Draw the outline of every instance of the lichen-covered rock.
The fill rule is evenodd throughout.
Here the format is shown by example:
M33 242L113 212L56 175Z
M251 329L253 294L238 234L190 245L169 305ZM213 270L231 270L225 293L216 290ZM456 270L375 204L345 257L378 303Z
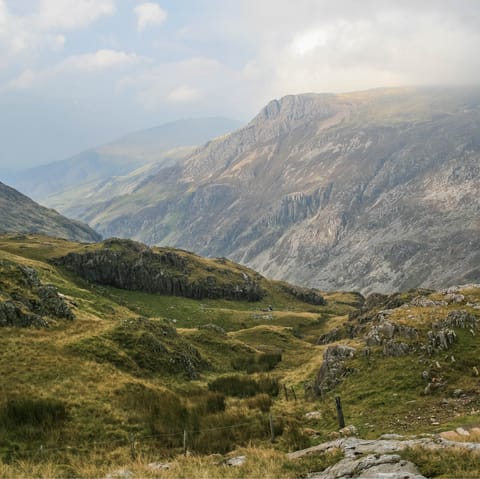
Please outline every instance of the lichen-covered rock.
M323 363L317 375L314 385L314 390L316 394L320 394L331 389L342 380L342 378L353 372L353 370L345 365L345 362L349 359L353 358L356 352L355 348L339 344L337 345L327 347L323 355Z
M396 357L403 356L410 353L412 350L412 346L406 343L394 341L395 340L389 340L383 343L383 354L388 357Z
M42 283L36 270L30 267L5 260L0 260L0 326L30 327L49 327L49 318L68 319L74 319L74 314L55 286Z
M58 317L56 318L74 319L74 316L70 308L62 297L59 295L56 287L52 285L42 285L38 287L38 292L41 302L41 309L43 314Z
M321 294L319 290L312 288L304 288L296 286L289 285L285 285L283 288L285 292L294 296L301 301L309 304L316 305L326 305L326 300Z
M445 306L448 304L447 301L435 301L428 298L424 296L418 296L416 297L410 301L410 305L420 307L430 307L441 306Z
M321 335L317 340L316 343L318 345L322 345L334 342L339 340L342 339L343 335L341 328L338 328L338 327Z
M25 306L20 303L11 301L0 302L0 327L7 327L11 326L16 327L48 327L48 321L40 316L25 309Z
M236 300L256 301L262 299L265 293L259 284L258 279L246 273L232 272L220 267L216 269L212 266L204 267L201 272L193 270L186 257L173 250L165 249L153 249L143 244L128 240L111 239L103 243L102 247L69 254L54 260L56 264L60 265L91 282L129 290L185 297L196 299L215 299L222 298Z
M427 348L429 352L441 350L447 350L457 339L456 333L451 329L447 328L443 328L435 331L432 330L427 332L428 342Z
M468 312L464 310L454 310L449 312L445 320L440 321L435 324L434 327L441 328L454 328L473 329L477 329L480 323L480 319Z
M365 341L368 346L376 346L381 345L388 341L390 341L395 337L400 337L412 340L418 338L418 333L416 329L407 325L399 324L389 320L386 320L384 314L383 316L379 314L379 324L373 325L369 330L365 336Z

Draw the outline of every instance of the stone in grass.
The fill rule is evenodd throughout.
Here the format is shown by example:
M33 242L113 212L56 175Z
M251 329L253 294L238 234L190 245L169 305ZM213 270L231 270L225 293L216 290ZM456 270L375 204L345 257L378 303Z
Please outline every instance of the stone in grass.
M353 436L357 435L358 432L356 427L353 425L349 425L339 430L339 432L342 436L346 437Z
M235 467L242 466L246 461L246 456L235 456L237 457L233 457L225 461L225 464L229 466L237 466Z
M119 469L110 473L105 476L105 479L131 479L135 478L133 472L127 469Z
M306 412L305 417L307 419L321 419L322 417L322 412L318 411L317 411Z

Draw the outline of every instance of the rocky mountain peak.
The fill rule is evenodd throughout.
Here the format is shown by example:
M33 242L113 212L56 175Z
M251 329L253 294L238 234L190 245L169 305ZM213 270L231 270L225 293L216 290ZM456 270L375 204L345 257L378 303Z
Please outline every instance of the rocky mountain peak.
M169 244L213 256L227 256L272 277L327 290L349 289L388 292L422 286L437 287L465 281L477 281L480 273L478 212L480 205L478 196L480 149L480 111L477 107L480 90L472 88L425 88L386 89L340 94L314 94L290 95L271 102L245 127L199 148L185 160L172 177L162 173L149 179L130 196L119 197L106 204L94 205L81 217L88 220L106 236L128 237L152 244ZM135 213L128 205L135 203Z

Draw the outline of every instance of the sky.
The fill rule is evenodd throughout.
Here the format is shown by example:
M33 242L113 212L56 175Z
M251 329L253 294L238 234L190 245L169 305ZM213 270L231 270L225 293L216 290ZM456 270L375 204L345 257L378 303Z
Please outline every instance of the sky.
M269 100L285 95L309 92L339 92L400 85L480 84L480 0L104 0L0 0L0 169L16 169L60 160L86 149L109 141L123 134L183 118L223 116L248 122Z

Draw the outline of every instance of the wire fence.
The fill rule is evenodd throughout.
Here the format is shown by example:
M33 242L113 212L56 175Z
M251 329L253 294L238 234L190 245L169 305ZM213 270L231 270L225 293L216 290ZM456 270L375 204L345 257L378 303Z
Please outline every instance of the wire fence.
M66 452L89 451L98 447L130 447L132 458L136 456L136 449L137 445L164 438L183 438L183 449L185 453L193 446L193 442L189 440L202 434L225 430L242 428L250 426L257 426L263 422L265 425L265 435L270 437L273 442L275 438L273 415L269 414L262 417L257 417L256 421L243 422L229 425L206 428L201 428L185 429L180 431L156 433L145 435L140 435L130 432L125 432L125 437L121 439L117 439L97 441L87 441L82 444L57 446L48 446L40 445L39 447L30 449L20 449L14 448L10 451L11 455L24 457L33 456L41 456L53 452Z

